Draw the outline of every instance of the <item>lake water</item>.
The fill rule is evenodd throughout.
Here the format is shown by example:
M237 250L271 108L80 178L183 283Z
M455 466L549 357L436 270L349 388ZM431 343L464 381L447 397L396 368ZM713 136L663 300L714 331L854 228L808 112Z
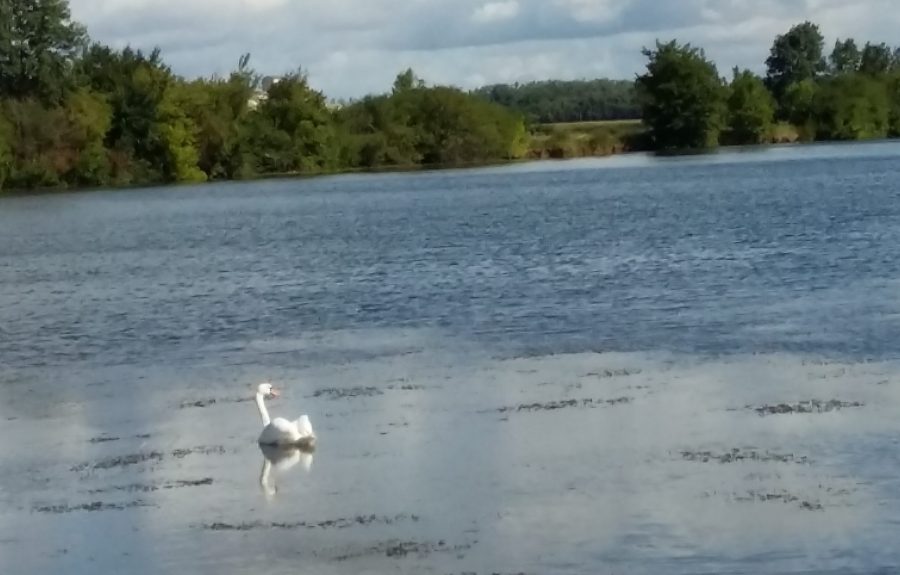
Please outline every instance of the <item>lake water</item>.
M900 568L900 178L900 143L772 148L675 159L633 156L412 174L362 175L0 199L0 574L196 573L884 573ZM274 416L309 414L320 438L315 453L262 453L255 440L262 426L251 399L256 383L269 379L285 394L269 404Z

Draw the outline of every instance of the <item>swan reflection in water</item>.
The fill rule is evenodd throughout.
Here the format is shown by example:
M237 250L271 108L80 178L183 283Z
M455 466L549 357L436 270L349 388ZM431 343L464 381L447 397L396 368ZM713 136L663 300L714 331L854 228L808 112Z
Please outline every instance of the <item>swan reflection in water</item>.
M263 455L263 463L259 481L262 489L267 499L273 498L277 492L277 487L273 484L272 471L277 475L285 474L299 464L305 472L309 472L311 468L315 449L314 444L302 444L297 446L287 446L259 445Z

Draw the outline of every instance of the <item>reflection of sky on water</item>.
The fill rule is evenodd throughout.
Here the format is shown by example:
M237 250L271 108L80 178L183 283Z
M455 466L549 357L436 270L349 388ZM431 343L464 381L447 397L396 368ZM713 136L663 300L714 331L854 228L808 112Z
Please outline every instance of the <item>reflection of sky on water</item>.
M899 507L893 470L899 458L894 452L900 373L893 363L828 364L782 354L711 359L641 354L583 354L496 360L485 354L423 351L278 372L288 396L269 405L274 415L311 414L321 440L308 473L301 464L276 474L277 493L267 498L259 486L261 455L253 440L260 424L252 402L232 402L241 388L222 368L199 369L171 399L123 402L106 397L106 386L81 387L85 397L73 408L36 420L4 422L4 430L30 433L32 441L51 447L38 453L5 442L4 460L24 462L28 477L4 468L0 537L2 573L128 571L138 573L185 569L248 569L262 559L276 574L301 565L326 573L360 569L527 570L539 566L551 571L580 572L587 566L622 568L632 573L752 570L771 572L824 568L863 568L900 562L889 537ZM344 529L272 528L226 531L203 530L203 524L271 524L314 523L361 515L419 517ZM389 539L439 541L472 546L459 554L435 552L398 561L366 549ZM858 401L866 405L828 413L760 416L745 407L810 399ZM728 463L686 461L682 451L725 453L734 448L809 457L810 463L755 461ZM631 403L601 407L497 412L499 408L572 399L611 399L629 396ZM117 468L72 472L72 466L106 457L156 450L163 460ZM138 499L152 506L117 510L38 513L31 508L47 504L126 503ZM337 399L311 396L316 389L375 386L381 394ZM385 342L387 334L338 334L347 348L364 349L367 341ZM282 352L332 345L334 341L268 342ZM753 493L796 496L795 502L745 500ZM213 484L165 489L166 483L212 478ZM206 408L179 408L182 400L219 398ZM162 385L171 372L162 367L158 376L148 376L147 389ZM136 484L160 487L147 493L109 489ZM219 449L175 457L173 451L199 447ZM116 442L88 443L102 433L123 438ZM422 336L423 347L447 350L453 346L432 347L434 334ZM822 504L820 512L801 509L802 500ZM361 554L361 558L335 562L335 556ZM27 410L30 399L13 402Z

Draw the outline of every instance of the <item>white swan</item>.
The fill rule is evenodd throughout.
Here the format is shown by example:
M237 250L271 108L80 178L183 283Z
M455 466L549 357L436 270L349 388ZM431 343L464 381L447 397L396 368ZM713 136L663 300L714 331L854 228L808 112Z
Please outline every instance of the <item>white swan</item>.
M303 415L295 421L290 421L283 418L270 419L265 403L265 398L278 397L279 393L270 383L263 383L258 386L255 400L264 426L258 440L260 445L272 445L306 447L313 447L316 437L308 416Z

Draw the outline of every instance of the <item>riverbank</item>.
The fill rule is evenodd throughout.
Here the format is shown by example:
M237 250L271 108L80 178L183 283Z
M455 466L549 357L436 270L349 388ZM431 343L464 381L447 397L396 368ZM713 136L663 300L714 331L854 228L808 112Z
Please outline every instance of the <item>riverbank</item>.
M301 172L276 172L229 180L211 180L207 182L142 182L129 185L95 186L62 186L26 189L0 189L0 198L68 192L82 192L108 190L133 190L157 186L175 187L180 186L192 186L225 182L260 181L289 178L302 179L351 174L410 173L445 170L470 169L517 164L543 160L559 160L585 158L597 158L636 153L653 153L652 147L647 139L646 128L640 120L620 120L541 124L532 126L529 131L526 151L521 157L470 162L388 165L369 168L344 168L336 170L312 170ZM774 126L768 141L757 146L736 146L743 150L758 148L762 149L774 145L811 144L826 144L830 142L815 142L804 140L795 126L783 122ZM727 150L732 146L722 146L718 151ZM716 149L698 153L714 153Z

